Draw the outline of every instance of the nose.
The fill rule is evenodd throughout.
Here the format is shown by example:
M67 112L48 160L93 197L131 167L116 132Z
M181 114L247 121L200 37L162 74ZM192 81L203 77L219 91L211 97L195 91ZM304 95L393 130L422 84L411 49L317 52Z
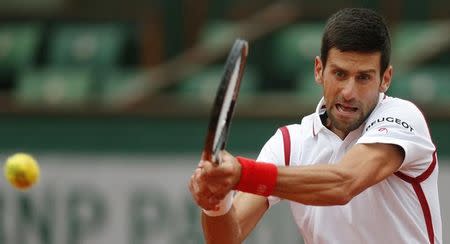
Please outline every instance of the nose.
M355 83L354 79L351 78L344 82L343 81L343 86L341 90L341 94L343 98L347 101L348 101L352 100L355 96Z

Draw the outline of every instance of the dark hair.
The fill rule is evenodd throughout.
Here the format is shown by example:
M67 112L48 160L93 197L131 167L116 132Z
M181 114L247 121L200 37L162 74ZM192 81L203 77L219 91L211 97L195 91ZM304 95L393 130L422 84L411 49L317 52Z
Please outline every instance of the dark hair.
M390 63L390 56L391 48L389 31L383 18L378 14L370 9L358 8L347 8L339 11L331 16L327 21L322 39L321 54L321 59L325 67L328 56L329 50L334 47L341 51L374 52L381 52L381 57L380 64L382 75Z

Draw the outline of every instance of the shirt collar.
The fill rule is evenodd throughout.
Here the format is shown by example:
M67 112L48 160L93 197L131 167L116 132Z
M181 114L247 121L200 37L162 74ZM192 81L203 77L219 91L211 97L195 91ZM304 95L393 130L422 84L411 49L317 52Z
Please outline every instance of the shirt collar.
M323 127L325 127L322 123L320 116L327 111L326 110L326 109L324 97L322 97L317 106L315 111L313 120L312 127L313 136L316 136Z
M325 126L323 124L320 116L324 113L326 112L326 107L324 97L322 97L317 106L315 111L312 126L312 130L314 138ZM377 105L386 98L386 95L384 93L380 93L379 96L378 103Z

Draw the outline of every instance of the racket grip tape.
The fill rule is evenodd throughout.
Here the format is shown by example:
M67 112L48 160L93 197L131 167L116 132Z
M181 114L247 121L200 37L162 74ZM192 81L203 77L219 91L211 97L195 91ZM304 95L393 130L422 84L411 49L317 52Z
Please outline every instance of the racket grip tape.
M235 188L237 190L244 192L250 193L267 197L271 195L275 187L277 178L278 170L274 164L258 162L252 159L241 157L237 157L238 162L241 164L241 176L239 181Z

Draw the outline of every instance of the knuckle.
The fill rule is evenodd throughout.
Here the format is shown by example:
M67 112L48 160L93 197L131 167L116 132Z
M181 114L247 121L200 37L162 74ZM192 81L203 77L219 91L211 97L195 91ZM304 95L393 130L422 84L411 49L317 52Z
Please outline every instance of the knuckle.
M205 179L207 176L208 178L209 172L210 171L205 168L202 168L199 172L200 178Z
M211 176L211 174L213 170L214 169L212 169L208 167L209 168L204 168L203 173L204 176L207 177Z
M199 185L198 184L194 184L193 187L195 193L198 194L200 191L201 190Z

